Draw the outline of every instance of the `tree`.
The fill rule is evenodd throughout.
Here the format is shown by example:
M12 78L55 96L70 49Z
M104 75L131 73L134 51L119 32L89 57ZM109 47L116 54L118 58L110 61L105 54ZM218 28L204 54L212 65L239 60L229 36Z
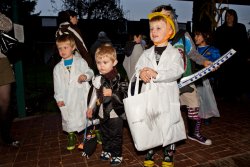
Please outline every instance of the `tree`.
M208 31L212 31L213 32L215 30L217 26L219 21L221 20L222 14L227 8L227 7L222 8L220 7L223 2L223 0L194 0L193 3L193 25L194 29L198 27L207 28ZM218 7L216 7L216 3L218 3ZM217 16L217 20L216 18Z
M78 13L79 17L79 18L96 19L103 19L114 20L121 19L124 17L124 13L121 7L120 8L119 0L118 1L116 0L62 0L64 9L69 9L74 10ZM51 0L52 5L54 2L55 4L55 0Z
M215 18L216 14L214 13L215 1L213 0L194 0L193 5L193 25L194 29L198 27L206 28L209 31L213 31L213 30L215 26Z
M88 10L89 6L91 0L61 0L61 1L63 5L62 4L62 9L57 9L54 5L56 4L57 0L50 0L51 4L52 4L52 8L54 8L55 13L56 11L58 12L62 10L73 10L77 12L79 17L79 18L83 18L83 16L87 15Z
M18 14L19 23L23 23L26 18L27 21L27 17L31 16L32 15L39 15L39 13L33 14L30 13L34 12L36 4L37 4L37 0L15 0L16 2L17 7L18 11L17 16ZM14 13L13 9L14 9L12 5L13 5L13 0L1 0L0 7L0 11L7 15L8 17L13 18L13 13Z
M115 1L113 0L98 0L90 4L90 6L87 19L102 19L115 20L123 18L123 10L119 7L117 5Z

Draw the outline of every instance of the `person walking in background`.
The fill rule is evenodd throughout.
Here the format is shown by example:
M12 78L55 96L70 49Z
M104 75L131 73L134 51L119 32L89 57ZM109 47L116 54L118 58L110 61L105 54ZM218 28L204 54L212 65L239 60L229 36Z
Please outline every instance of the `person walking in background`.
M159 12L156 12L149 14L150 36L151 39L154 44L150 49L145 50L139 59L136 65L136 76L140 77L143 82L142 87L142 91L145 90L146 84L149 84L150 80L153 80L154 84L159 90L159 97L166 100L166 103L160 108L165 109L161 112L164 112L163 116L157 119L163 119L166 124L161 126L163 134L164 145L163 150L164 157L162 161L162 167L174 167L174 161L173 157L175 149L175 142L181 140L186 139L186 136L184 124L180 111L179 100L179 91L177 83L177 79L180 78L184 71L183 61L181 55L178 50L173 47L168 41L170 39L174 37L176 31L174 23L170 18ZM147 153L144 162L144 166L149 167L154 167L154 150L152 147ZM171 122L172 119L177 121ZM168 133L173 132L175 133Z
M195 82L200 99L200 105L199 116L204 119L204 121L205 125L209 125L211 122L211 117L215 116L219 117L219 113L213 91L210 85L210 82L213 88L216 83L217 85L217 81L215 77L215 73L211 73L206 76L202 78ZM211 45L212 43L212 33L208 31L204 30L204 28L197 28L195 31L195 36L194 38L197 49L200 54L209 60L213 62L217 60L221 55L218 49ZM196 70L198 71L200 70L204 67L196 65Z
M115 48L109 44L105 44L97 48L95 55L96 64L99 71L99 75L94 78L92 82L94 87L93 92L91 92L91 96L90 101L87 112L87 117L92 118L94 113L100 120L100 128L102 136L102 152L100 156L100 160L109 160L111 157L110 164L113 165L118 165L123 161L122 152L123 126L123 120L125 112L122 100L123 101L127 93L127 87L125 91L121 83L121 77L116 68L118 62ZM94 108L99 108L95 111L93 111Z
M103 44L108 44L112 45L112 43L108 36L107 36L106 32L102 31L101 30L98 34L96 41L92 44L90 50L91 56L94 61L95 57L95 53L97 49L98 48Z
M172 45L176 48L178 49L182 56L184 61L184 65L185 73L183 74L183 78L192 74L191 67L191 60L195 62L197 64L202 65L206 67L213 63L212 62L208 60L197 52L195 45L191 37L188 32L184 31L178 29L178 24L176 19L175 18L175 11L172 7L171 5L162 5L157 7L152 11L155 12L160 12L169 17L174 21L176 28L176 34L172 41ZM187 122L188 130L188 138L190 139L198 142L205 145L211 145L212 141L201 134L200 130L201 128L201 119L198 114L199 112L199 106L200 104L197 92L195 85L191 83L191 84L186 86L181 89L180 90L180 102L183 110L187 110L188 116Z
M99 47L104 44L108 44L112 45L112 43L108 36L107 36L106 32L102 31L101 30L98 34L96 41L92 44L90 50L91 57L94 61L95 59L95 53L98 47ZM98 74L98 70L96 66L96 63L94 66L94 70L95 74Z
M94 66L93 61L91 57L88 52L88 50L83 39L81 32L77 25L78 21L77 17L77 13L71 10L65 10L67 11L62 11L58 13L58 22L59 26L57 31L56 34L56 38L64 34L70 34L73 36L76 43L76 48L80 55L88 64L89 67L93 68ZM79 54L74 54L77 55Z
M133 35L133 40L127 42L125 47L124 50L125 58L123 62L123 66L126 71L129 81L135 72L135 66L139 58L143 52L144 51L144 47L141 42L142 38L142 35L138 33Z
M142 35L141 38L141 45L142 45L144 49L148 48L147 39L146 35Z
M228 9L225 14L225 22L221 26L216 29L215 36L215 46L220 50L221 54L224 54L233 48L236 52L236 54L226 62L220 70L219 88L221 96L225 98L225 100L240 100L246 91L249 86L249 77L245 77L245 72L247 68L247 56L249 53L248 49L249 49L248 41L247 37L247 33L245 25L238 23L238 19L236 11L232 9Z
M86 115L87 103L87 97L90 86L88 81L90 81L94 74L92 70L89 67L86 61L80 57L73 54L76 47L75 41L72 35L67 34L63 34L57 38L56 43L59 53L62 58L60 62L56 65L53 71L54 91L54 97L61 112L62 120L62 125L63 131L68 132L68 141L67 150L73 150L75 147L77 138L75 132L80 132L85 129L86 121Z
M9 146L18 147L20 143L20 142L12 138L11 135L12 115L12 113L9 107L10 103L11 93L11 84L15 82L15 78L14 73L7 57L0 51L0 138L1 136L0 144L9 145ZM12 28L12 22L10 19L0 12L0 30L6 32L10 31Z

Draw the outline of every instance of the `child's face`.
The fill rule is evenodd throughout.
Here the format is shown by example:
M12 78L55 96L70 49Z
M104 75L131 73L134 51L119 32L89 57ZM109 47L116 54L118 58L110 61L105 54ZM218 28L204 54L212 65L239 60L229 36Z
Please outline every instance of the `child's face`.
M206 43L202 34L200 33L196 33L194 38L195 40L195 44L198 46L202 46L206 45Z
M169 34L172 34L172 30L173 31L170 26L170 24L165 22L166 21L160 20L156 20L158 21L154 21L150 22L150 36L151 40L155 43L162 43ZM161 44L164 45L166 45L166 43Z
M113 61L108 57L100 57L102 58L97 58L96 61L97 67L100 74L106 74L110 72L117 63L117 60Z
M75 49L75 47L72 47L70 44L70 42L59 42L61 43L57 43L57 47L59 52L59 54L62 58L66 60L69 59L73 58L73 52Z
M228 25L233 25L234 21L234 15L232 15L228 13L226 15L226 21Z
M76 25L78 23L78 19L77 16L70 16L70 22L74 25Z
M134 41L137 43L141 43L142 38L140 34L138 37L135 35L134 36Z

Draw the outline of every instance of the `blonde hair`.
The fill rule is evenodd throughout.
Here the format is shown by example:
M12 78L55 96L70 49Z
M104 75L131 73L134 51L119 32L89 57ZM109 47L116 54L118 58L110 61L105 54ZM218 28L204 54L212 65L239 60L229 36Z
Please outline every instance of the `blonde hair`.
M167 20L162 16L156 16L152 17L149 21L150 22L160 21L161 20L165 22L166 24L167 22Z
M105 58L103 57L107 57L109 58L114 62L116 60L117 60L116 50L115 49L112 45L108 44L104 44L102 45L98 48L97 49L95 53L95 60Z
M171 28L173 31L172 35L170 37L171 40L175 35L176 34L176 30L174 22L171 18L167 16L160 12L153 12L155 13L151 13L148 15L149 21L149 22L153 22L162 20L163 21L167 24L169 24Z
M56 40L56 45L60 44L61 43L70 43L68 44L72 47L76 47L76 44L73 36L69 34L62 34L64 35L60 35Z

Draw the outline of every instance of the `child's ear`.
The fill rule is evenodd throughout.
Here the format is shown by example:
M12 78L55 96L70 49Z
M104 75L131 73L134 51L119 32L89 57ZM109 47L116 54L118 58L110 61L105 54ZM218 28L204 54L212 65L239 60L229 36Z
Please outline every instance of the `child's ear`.
M173 34L174 32L172 28L170 28L168 32L168 39L170 39L170 38Z
M116 66L118 62L116 59L113 63L113 66Z

